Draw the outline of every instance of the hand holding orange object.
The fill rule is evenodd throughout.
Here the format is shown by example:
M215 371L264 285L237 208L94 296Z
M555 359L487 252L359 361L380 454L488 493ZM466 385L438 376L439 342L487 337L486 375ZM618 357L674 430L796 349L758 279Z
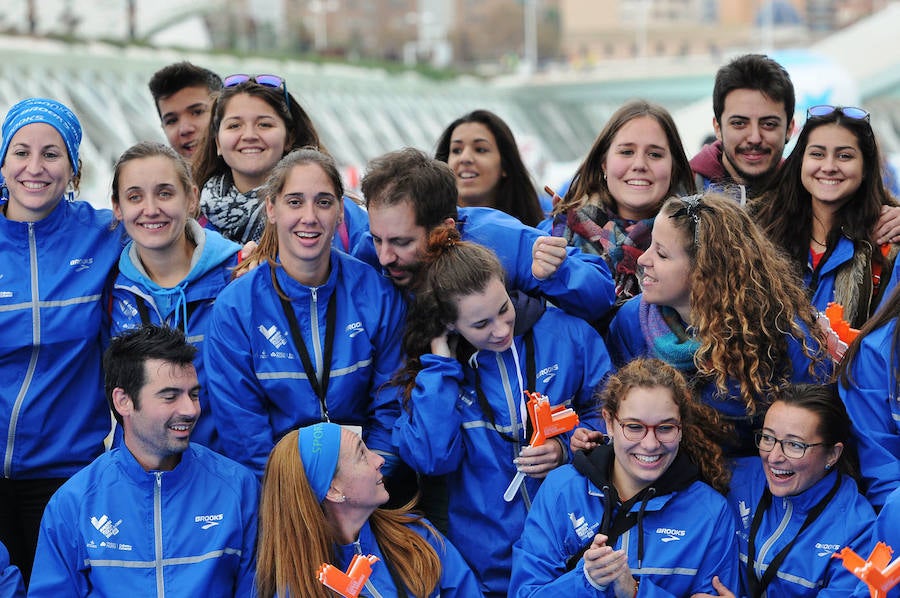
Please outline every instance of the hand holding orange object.
M327 562L317 570L317 578L322 584L346 598L357 598L371 575L372 565L381 559L373 555L354 555L346 574Z
M890 560L893 550L883 542L879 542L867 560L865 560L848 547L843 548L839 553L835 553L833 557L842 559L844 566L868 586L871 598L886 598L889 591L900 583L900 558L890 564Z

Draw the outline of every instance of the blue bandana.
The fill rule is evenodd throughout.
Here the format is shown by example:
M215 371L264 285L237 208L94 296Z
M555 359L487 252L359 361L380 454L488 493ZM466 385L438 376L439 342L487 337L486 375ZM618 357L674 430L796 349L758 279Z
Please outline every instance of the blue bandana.
M321 503L324 499L334 477L337 468L339 457L342 426L332 423L318 423L298 429L298 447L306 476L317 499Z
M48 124L58 131L66 147L68 155L74 174L78 175L78 151L82 136L82 129L77 117L68 107L52 99L40 98L29 98L19 102L10 108L2 125L2 146L0 146L0 167L4 163L11 140L18 130L29 124L36 123L43 123Z

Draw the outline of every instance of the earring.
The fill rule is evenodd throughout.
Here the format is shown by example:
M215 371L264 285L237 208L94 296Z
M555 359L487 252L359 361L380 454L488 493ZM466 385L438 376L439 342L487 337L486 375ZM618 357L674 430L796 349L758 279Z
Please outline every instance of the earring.
M342 503L346 502L347 497L345 495L341 494L340 499L339 498L338 502Z
M830 471L831 467L832 469L832 464L830 464L826 463L825 468L825 472Z
M607 179L607 174L605 171L602 173L602 177L605 182Z

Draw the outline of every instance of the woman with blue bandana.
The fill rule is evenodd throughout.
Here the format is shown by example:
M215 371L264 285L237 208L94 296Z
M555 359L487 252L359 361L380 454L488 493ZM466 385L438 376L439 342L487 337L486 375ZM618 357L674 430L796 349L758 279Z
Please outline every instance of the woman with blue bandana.
M83 130L72 110L52 99L30 98L13 105L3 122L0 150L0 171L4 180L0 210L0 354L0 376L3 380L3 391L0 395L0 424L4 438L0 484L0 541L8 547L12 559L28 581L42 512L52 493L69 477L103 452L103 440L110 430L109 411L104 398L101 365L101 292L121 249L121 234L113 225L112 213L73 199L82 172L78 152Z
M389 500L380 469L385 460L369 449L357 434L334 423L318 423L287 434L274 448L267 463L261 496L257 561L257 590L260 598L284 597L325 598L335 595L318 580L318 571L323 564L332 564L339 579L355 555L374 556L380 559L371 565L371 573L358 596L368 597L481 597L475 577L456 549L433 528L428 521L404 508L392 510L378 508Z

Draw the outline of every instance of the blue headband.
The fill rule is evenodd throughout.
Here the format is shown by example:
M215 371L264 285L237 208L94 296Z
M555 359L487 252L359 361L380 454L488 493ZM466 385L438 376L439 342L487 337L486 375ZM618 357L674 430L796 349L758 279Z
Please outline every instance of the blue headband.
M2 146L0 146L0 167L5 161L6 155L11 141L16 132L26 125L34 123L43 123L48 124L58 131L66 147L68 155L74 174L78 175L78 151L82 136L82 129L77 117L70 109L61 103L51 99L41 98L29 98L19 102L10 108L2 125Z
M342 426L332 423L318 423L298 430L298 446L305 473L315 496L320 503L324 500L335 474L339 458L341 435Z

